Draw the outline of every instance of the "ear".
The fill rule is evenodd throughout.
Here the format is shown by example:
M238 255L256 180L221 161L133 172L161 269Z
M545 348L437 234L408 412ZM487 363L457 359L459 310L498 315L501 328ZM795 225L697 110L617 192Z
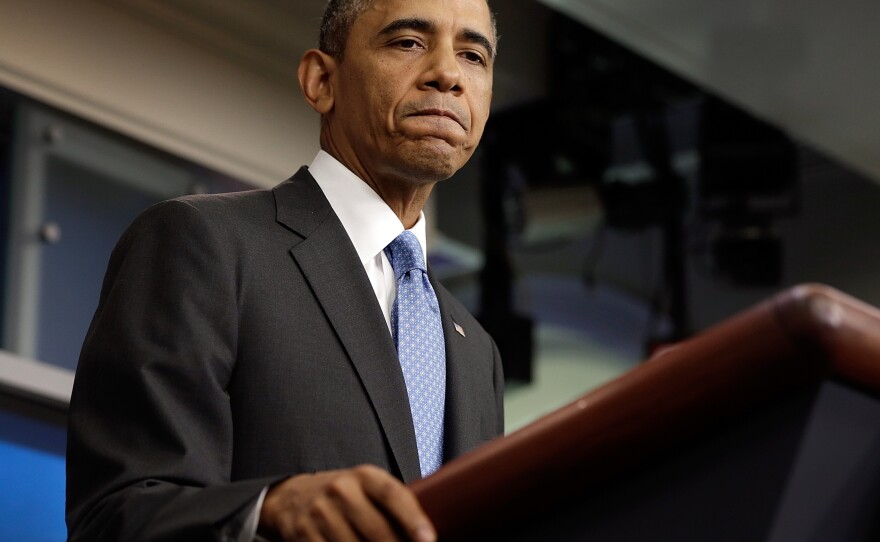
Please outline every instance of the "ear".
M298 76L301 89L306 102L316 111L322 115L329 113L333 109L334 101L333 90L330 79L337 65L336 60L328 54L316 49L311 49L306 52L300 62L298 70Z

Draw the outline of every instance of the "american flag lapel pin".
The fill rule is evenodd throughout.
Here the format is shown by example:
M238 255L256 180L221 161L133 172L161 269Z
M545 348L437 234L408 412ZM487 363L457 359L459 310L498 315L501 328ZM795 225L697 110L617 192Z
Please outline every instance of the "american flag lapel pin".
M461 326L457 323L453 321L454 328L458 334L459 333L462 337L466 337L465 331L464 330L462 326Z

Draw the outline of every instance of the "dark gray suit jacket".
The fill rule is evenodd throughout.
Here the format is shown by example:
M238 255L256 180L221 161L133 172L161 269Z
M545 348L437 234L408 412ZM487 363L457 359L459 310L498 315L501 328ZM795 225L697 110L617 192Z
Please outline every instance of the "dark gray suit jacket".
M71 540L220 540L229 535L229 519L253 502L263 487L289 475L372 463L408 482L419 477L417 449L404 383L393 342L368 279L347 234L306 168L274 189L221 195L187 197L159 204L145 211L121 238L111 258L98 308L82 350L70 407L67 514ZM441 309L447 350L446 457L451 459L503 433L502 374L496 346L475 320L442 286L434 282ZM453 328L456 323L466 331L464 337Z

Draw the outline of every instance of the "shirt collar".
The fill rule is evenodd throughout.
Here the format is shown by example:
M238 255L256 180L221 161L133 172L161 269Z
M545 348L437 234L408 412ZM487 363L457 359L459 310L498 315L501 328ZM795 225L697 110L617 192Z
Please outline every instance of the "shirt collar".
M332 156L321 149L309 167L309 171L318 184L348 234L363 265L381 253L388 244L404 231L401 221L391 209L371 187ZM424 213L420 213L417 223L410 229L418 239L423 249L423 258L425 257L426 231Z

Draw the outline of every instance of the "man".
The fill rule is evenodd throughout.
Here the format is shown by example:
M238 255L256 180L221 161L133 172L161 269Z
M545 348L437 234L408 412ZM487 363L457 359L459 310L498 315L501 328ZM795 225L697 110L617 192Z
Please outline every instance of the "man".
M321 49L306 52L298 73L305 99L321 116L321 151L312 164L272 190L177 199L150 208L125 232L111 258L99 305L84 344L71 403L68 454L68 522L71 540L250 540L255 533L278 540L435 540L434 528L404 483L432 472L440 461L457 456L502 433L502 375L496 347L474 319L437 283L423 278L424 219L421 210L435 183L449 177L469 159L479 141L489 110L496 38L487 0L332 0L322 23ZM437 348L423 349L425 332L439 338L440 361L419 367L417 361L436 357ZM401 271L402 253L415 268ZM419 353L412 378L412 344ZM409 326L410 312L426 319Z

